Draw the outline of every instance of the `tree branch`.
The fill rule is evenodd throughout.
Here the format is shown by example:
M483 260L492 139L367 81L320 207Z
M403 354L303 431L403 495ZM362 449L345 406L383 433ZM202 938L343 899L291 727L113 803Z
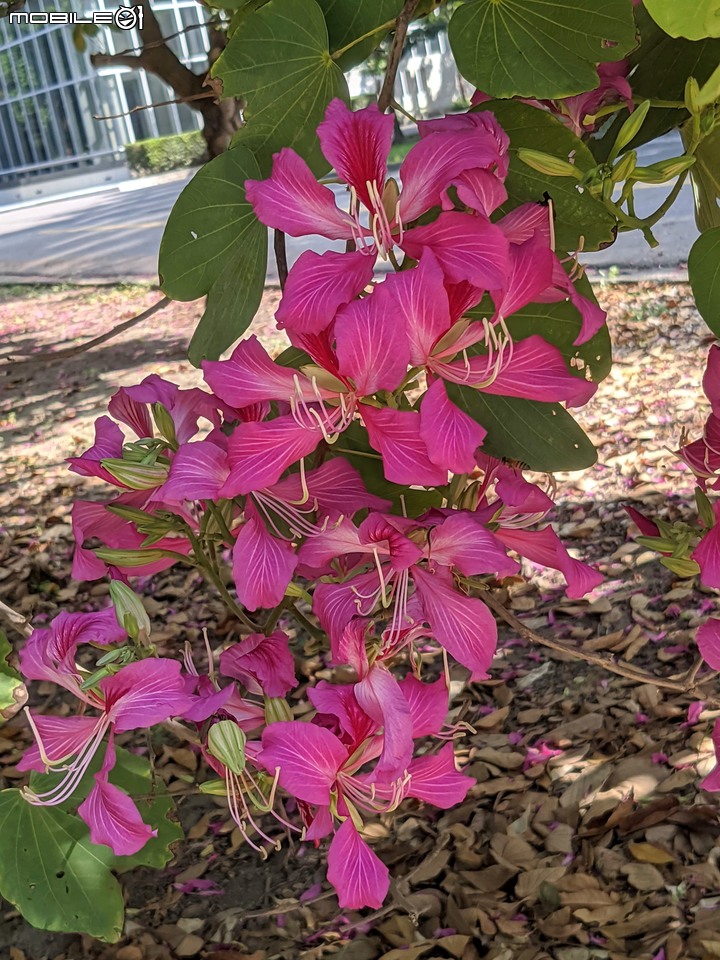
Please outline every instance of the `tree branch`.
M284 290L289 271L288 267L285 240L285 233L275 228L274 233L274 251L281 290Z
M404 6L396 21L396 26L382 88L378 98L378 106L382 114L386 112L393 98L394 86L409 24L420 0L405 0Z
M0 619L4 620L25 638L29 637L32 632L32 627L29 620L22 614L0 601Z
M21 367L25 368L40 364L44 365L68 359L83 353L117 336L163 309L171 302L168 297L164 297L142 313L118 324L107 332L81 344L57 351L47 351L28 357L22 357L18 361L10 357L1 365L0 369Z

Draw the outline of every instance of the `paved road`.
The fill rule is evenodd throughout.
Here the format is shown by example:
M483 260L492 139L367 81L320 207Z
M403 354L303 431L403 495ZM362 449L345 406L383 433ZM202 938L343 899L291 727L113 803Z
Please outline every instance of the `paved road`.
M146 187L136 180L122 187L33 206L11 208L0 213L0 281L25 280L68 281L155 279L158 247L168 213L188 178ZM586 256L588 264L603 271L616 266L622 275L683 271L696 231L693 216L691 188L687 186L656 232L661 247L651 250L640 234L624 234L610 249ZM647 186L638 191L639 213L650 212L663 200L668 188ZM289 258L291 262L305 249L323 250L341 246L316 238L289 241ZM676 140L668 136L645 152L642 161L646 163L678 153ZM276 281L277 276L270 256L268 281Z

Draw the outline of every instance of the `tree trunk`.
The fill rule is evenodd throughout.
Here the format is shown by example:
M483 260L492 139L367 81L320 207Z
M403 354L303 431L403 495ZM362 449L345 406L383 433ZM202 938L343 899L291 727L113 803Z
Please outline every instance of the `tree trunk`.
M207 144L209 160L227 150L234 133L242 126L237 102L233 98L217 102L213 100L199 101L197 107L203 118L203 128L202 132Z

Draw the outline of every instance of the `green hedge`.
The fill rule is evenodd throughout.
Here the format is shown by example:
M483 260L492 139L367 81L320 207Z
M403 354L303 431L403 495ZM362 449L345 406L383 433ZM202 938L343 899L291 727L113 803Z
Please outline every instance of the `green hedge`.
M163 137L142 140L125 146L126 161L131 172L141 175L159 173L205 162L207 146L200 130Z

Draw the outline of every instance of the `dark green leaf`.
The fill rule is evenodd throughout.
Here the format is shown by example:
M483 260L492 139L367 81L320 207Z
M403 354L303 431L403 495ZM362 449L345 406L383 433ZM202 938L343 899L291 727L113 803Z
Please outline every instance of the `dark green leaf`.
M579 170L585 172L595 167L596 162L586 145L556 118L546 112L519 102L509 101L491 101L481 105L478 109L492 111L510 138L510 170L506 183L509 199L499 212L504 213L527 201L541 202L546 192L552 198L555 208L556 247L562 250L576 250L580 243L580 236L584 237L584 250L595 250L611 244L615 238L615 221L600 202L586 191L581 193L575 181L540 174L520 161L517 155L518 149L527 148L547 153L565 160L572 157Z
M449 27L449 38L459 70L465 78L490 95L503 98L517 96L545 99L561 98L593 89L597 84L596 63L621 60L635 45L635 28L630 0L576 0L559 4L556 0L473 0L458 7L453 14Z
M645 9L660 27L672 37L680 37L696 40L712 37L720 37L720 0L694 0L690 3L681 3L676 0L644 0Z
M191 359L196 365L204 356L214 359L247 329L261 300L267 266L267 229L257 219L245 196L244 181L261 176L256 160L248 150L237 147L214 159L200 169L184 189L173 207L162 238L159 259L159 270L163 291L174 300L192 300L209 293L207 308L191 342Z
M570 414L559 404L492 395L464 386L447 383L448 394L458 407L466 412L486 429L488 434L483 445L483 451L496 457L520 460L530 469L542 472L575 471L591 466L597 458L594 446Z
M311 356L299 348L291 346L281 352L275 359L278 364L298 370L305 365L313 364L313 360Z
M0 893L18 909L29 923L42 929L65 932L83 932L107 942L116 942L122 934L124 904L121 889L107 866L112 857L108 847L92 845L87 836L87 827L82 821L55 807L40 807L29 804L16 789L0 792Z
M7 715L8 716L19 709L18 702L22 703L21 698L25 688L20 674L9 664L8 659L13 649L4 632L0 630L0 723L4 711L13 708Z
M334 98L350 99L342 70L330 57L328 33L322 11L315 0L271 0L245 20L212 68L212 76L222 81L224 96L243 97L247 104L244 113L247 123L237 134L234 142L249 147L256 155L263 168L269 168L272 155L283 147L291 147L304 157L319 175L329 168L320 151L316 128L323 118L327 104Z
M403 0L321 0L317 0L325 16L329 38L329 49L333 54L374 30L370 37L356 43L336 60L337 64L346 71L361 63L373 52L389 31L391 24L402 10Z
M694 243L688 259L688 273L698 311L715 335L720 336L720 225L702 234Z
M694 188L695 220L699 231L704 232L720 225L720 206L718 202L720 198L720 127L718 127L698 145L695 155L696 163L691 167L690 174ZM683 140L690 131L683 131Z

